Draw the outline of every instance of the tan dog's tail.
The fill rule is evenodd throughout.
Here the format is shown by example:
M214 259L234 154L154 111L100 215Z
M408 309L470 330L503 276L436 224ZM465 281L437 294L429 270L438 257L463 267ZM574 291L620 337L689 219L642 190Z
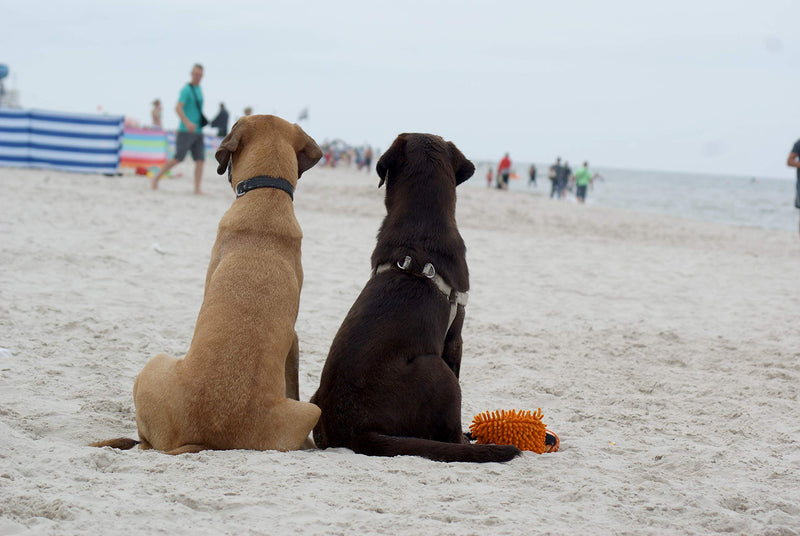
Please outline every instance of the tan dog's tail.
M91 443L89 446L94 447L111 447L117 449L124 450L128 450L134 447L140 443L139 441L129 438L122 437L114 439Z

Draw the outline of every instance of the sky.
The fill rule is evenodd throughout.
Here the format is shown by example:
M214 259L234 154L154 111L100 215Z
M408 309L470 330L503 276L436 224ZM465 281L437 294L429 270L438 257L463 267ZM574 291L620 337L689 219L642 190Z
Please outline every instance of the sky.
M248 105L257 113L275 114L294 122L306 107L310 116L299 123L318 142L340 138L353 145L370 144L383 151L401 132L431 132L452 141L473 161L499 160L506 151L515 162L552 162L557 155L574 163L588 159L590 166L783 178L795 177L785 161L800 132L800 3L796 0L707 0L656 2L637 0L404 1L392 2L350 0L290 2L236 0L84 1L8 0L0 10L0 62L10 67L5 89L16 89L23 108L126 115L147 124L153 98L163 100L165 127L177 127L174 104L194 62L204 65L205 114L212 118L223 101L235 120Z

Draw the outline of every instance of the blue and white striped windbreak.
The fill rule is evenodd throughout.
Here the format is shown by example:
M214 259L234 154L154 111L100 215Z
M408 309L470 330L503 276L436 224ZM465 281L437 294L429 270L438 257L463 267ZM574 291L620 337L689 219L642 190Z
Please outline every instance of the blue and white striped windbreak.
M0 109L0 165L10 166L44 168L90 173L116 173L119 163L124 117L66 113L34 110Z

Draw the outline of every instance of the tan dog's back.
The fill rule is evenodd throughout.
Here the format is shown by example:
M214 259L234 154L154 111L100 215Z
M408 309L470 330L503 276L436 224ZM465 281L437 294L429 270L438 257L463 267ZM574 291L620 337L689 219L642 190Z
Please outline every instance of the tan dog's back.
M183 360L161 354L151 359L137 377L133 388L137 424L142 448L153 448L175 454L211 449L293 450L302 447L321 414L317 405L298 401L298 345L294 329L303 277L300 254L302 232L294 214L291 195L276 188L258 188L239 197L221 219L207 274L204 297L190 347ZM322 154L318 146L300 127L273 116L250 116L239 120L217 150L220 174L232 163L231 187L249 178L266 175L287 181L293 189L300 175L316 163ZM95 444L115 446L114 441Z

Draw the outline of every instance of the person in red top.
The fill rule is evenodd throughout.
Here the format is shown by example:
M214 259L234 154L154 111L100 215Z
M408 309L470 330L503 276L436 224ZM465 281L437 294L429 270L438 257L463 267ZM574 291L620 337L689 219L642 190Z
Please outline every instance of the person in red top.
M507 152L504 156L500 162L498 167L497 176L497 188L507 190L509 183L509 177L511 170L511 161Z

